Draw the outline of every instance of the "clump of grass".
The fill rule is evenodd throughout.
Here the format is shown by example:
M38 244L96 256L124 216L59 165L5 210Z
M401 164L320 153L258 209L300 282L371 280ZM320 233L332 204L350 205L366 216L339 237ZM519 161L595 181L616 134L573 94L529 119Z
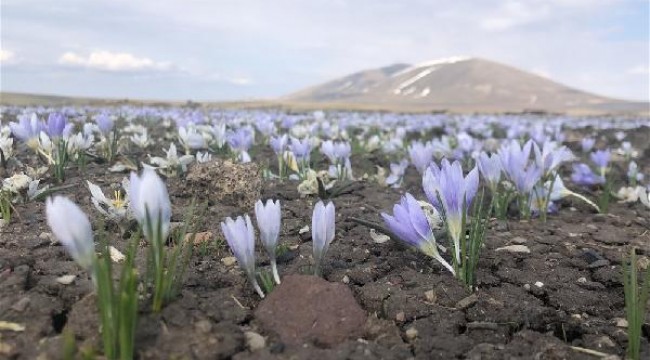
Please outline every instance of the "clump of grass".
M643 325L647 308L650 286L650 271L646 270L640 274L637 267L637 257L634 249L632 249L629 258L623 260L623 276L625 300L625 308L628 325L628 338L627 357L631 359L638 360L640 355L640 345Z

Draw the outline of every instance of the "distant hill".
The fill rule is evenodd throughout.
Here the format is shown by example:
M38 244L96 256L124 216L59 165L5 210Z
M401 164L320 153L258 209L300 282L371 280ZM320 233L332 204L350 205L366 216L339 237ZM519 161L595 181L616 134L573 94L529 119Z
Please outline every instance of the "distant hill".
M454 57L431 61L415 65L396 64L381 68L362 71L290 94L282 99L291 102L352 104L360 106L375 106L419 110L442 110L466 112L481 111L497 112L510 111L520 112L524 111L571 112L582 111L590 113L650 113L650 103L633 102L609 98L574 89L545 78L510 66L478 58Z

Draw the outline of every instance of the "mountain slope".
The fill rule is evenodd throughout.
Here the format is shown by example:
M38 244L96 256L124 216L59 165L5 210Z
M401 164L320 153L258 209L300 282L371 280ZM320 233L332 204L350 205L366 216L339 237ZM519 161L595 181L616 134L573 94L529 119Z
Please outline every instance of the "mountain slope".
M382 68L360 72L297 92L283 99L298 102L320 103L333 102L349 104L393 106L404 108L461 111L522 111L529 110L562 111L579 109L598 112L628 112L648 111L649 103L634 103L605 97L570 88L546 78L514 68L510 66L478 58L455 57L413 65L397 64Z

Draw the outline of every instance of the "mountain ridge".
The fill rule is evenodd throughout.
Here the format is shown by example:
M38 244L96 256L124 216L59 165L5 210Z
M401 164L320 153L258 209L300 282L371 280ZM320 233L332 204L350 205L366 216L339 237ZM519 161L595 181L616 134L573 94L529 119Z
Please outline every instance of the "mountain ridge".
M434 60L412 65L400 63L373 69L360 71L292 93L280 100L310 103L323 103L334 102L346 104L409 107L420 110L425 109L455 111L527 111L534 110L552 112L561 112L579 110L602 112L650 112L650 104L645 102L637 102L611 98L576 89L562 84L551 79L507 65L476 57L457 57Z

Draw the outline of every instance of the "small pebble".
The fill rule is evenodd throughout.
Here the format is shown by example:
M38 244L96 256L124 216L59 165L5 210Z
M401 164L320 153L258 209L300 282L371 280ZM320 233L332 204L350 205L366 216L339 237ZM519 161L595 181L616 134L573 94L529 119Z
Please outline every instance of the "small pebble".
M437 296L434 290L429 290L425 292L425 297L429 303L435 303L437 299Z
M56 282L57 282L64 285L68 285L72 283L73 283L76 278L76 275L65 275L60 277L59 276L56 280Z
M236 258L233 256L228 256L230 257L225 257L221 259L221 262L226 266L231 266L235 264L236 262Z
M530 249L527 246L523 245L512 245L508 246L502 247L496 249L496 251L505 251L513 253L530 253Z
M617 318L616 321L616 326L622 328L627 328L628 326L628 321L626 319L622 318Z
M610 264L609 260L605 259L600 259L589 264L588 267L592 269L606 266L610 265Z
M414 340L418 335L418 330L413 327L412 327L408 329L407 329L405 333L406 337L410 340Z
M401 312L398 312L395 317L396 321L401 322L403 322L405 319L405 314L402 310Z
M11 309L17 312L22 312L26 309L30 302L31 301L29 297L23 297L17 302L13 305L12 305Z
M517 236L512 239L511 242L517 244L523 244L527 242L527 239L522 237Z
M533 284L539 288L542 288L544 285L542 282L538 281Z
M350 283L350 277L349 279L348 275L345 275L342 280L343 283L348 284Z
M477 302L478 301L478 297L476 294L472 294L462 299L456 303L455 307L458 309L465 309L471 306Z
M195 328L198 332L206 334L211 332L212 328L212 323L208 320L201 320L197 322L196 321Z
M251 352L253 352L262 349L266 347L266 342L265 338L261 335L255 332L251 331L246 331L245 334L246 342L247 346Z

